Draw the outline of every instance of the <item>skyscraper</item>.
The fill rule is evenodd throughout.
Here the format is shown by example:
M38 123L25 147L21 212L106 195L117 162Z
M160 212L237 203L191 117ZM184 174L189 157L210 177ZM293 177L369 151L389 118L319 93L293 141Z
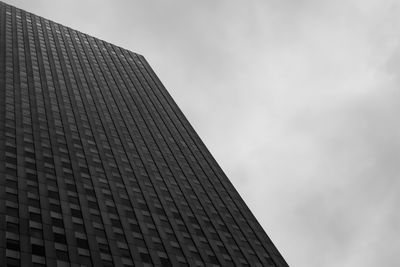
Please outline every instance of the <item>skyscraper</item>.
M0 2L0 266L288 266L275 247L143 57L137 54Z

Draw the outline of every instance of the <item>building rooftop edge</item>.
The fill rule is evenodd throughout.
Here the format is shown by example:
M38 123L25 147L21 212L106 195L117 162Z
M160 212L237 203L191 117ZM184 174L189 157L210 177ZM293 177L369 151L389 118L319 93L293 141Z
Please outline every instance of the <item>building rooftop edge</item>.
M123 47L119 45L117 45L113 43L87 33L81 31L76 29L71 28L71 27L55 21L51 19L48 19L42 16L26 10L18 7L14 5L7 3L3 1L0 1L0 4L8 5L9 6L23 11L29 14L39 17L43 19L51 22L66 28L80 33L84 35L92 37L103 42L107 43L124 50L130 53L136 54L138 56L145 58L142 54L138 53Z

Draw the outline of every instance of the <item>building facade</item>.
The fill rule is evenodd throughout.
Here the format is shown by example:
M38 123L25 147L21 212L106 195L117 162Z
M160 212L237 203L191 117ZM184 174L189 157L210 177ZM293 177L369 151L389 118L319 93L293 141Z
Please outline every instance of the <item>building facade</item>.
M0 266L272 266L288 266L284 260L159 80L143 56L0 2Z

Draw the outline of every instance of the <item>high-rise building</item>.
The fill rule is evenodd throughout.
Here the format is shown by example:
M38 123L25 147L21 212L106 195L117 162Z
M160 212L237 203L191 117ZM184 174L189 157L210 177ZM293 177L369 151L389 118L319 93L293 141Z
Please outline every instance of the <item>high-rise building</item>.
M251 266L288 266L275 247L143 57L137 54L48 20L0 2L0 266Z

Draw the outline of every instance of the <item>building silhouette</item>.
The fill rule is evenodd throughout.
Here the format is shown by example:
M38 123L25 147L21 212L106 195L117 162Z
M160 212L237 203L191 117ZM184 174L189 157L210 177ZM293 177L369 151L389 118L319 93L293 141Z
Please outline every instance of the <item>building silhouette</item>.
M0 2L0 266L251 266L288 266L284 260L143 57L137 54L48 20Z

